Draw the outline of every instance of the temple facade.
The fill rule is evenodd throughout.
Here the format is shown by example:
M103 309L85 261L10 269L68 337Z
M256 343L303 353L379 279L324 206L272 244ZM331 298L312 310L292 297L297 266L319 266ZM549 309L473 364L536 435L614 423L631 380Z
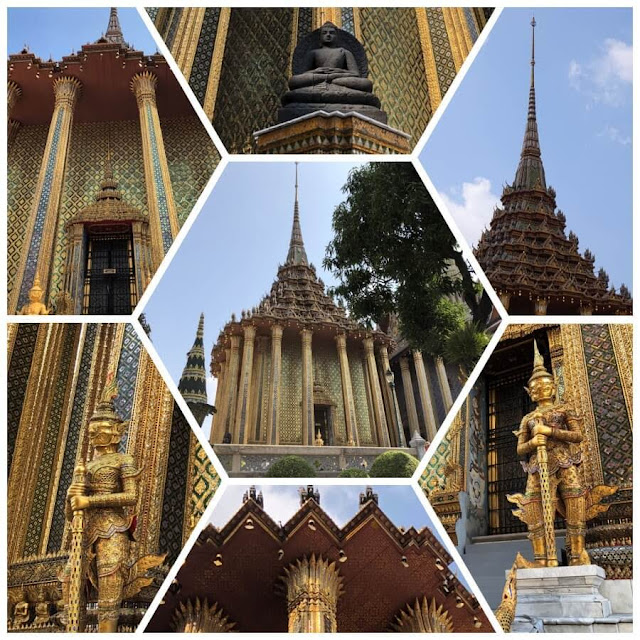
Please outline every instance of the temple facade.
M417 142L491 14L492 9L472 8L377 8L355 7L333 8L162 8L147 8L148 13L224 144L231 153L254 152L254 133L277 124L281 97L286 92L296 46L306 36L328 22L345 31L362 44L369 61L369 77L388 117L388 125L411 136L411 147ZM380 130L375 136L362 129L359 137L366 139L367 144L355 144L358 152L401 152L400 141L390 141L378 149ZM296 153L306 152L305 146L298 145ZM297 131L297 142L304 138L302 131ZM276 152L288 150L286 146Z
M262 494L251 486L245 494L242 505L226 525L219 529L209 524L203 531L146 629L151 632L353 632L492 632L492 627L477 601L454 575L451 557L428 528L403 530L396 527L379 507L377 494L368 486L360 495L359 510L346 525L339 527L320 506L321 494L311 486L300 489L300 508L285 524L275 522L268 514L268 507Z
M519 164L513 182L505 186L501 198L502 206L495 209L489 228L484 231L474 252L480 265L509 313L530 315L563 314L598 315L631 314L632 303L629 289L622 284L617 292L609 283L609 277L604 269L594 272L595 258L589 248L580 253L578 236L572 232L566 233L566 215L556 207L556 190L547 184L539 140L536 113L534 40L532 36L531 76L526 127Z
M549 599L545 614L531 617L537 631L626 631L631 623L632 538L632 325L509 325L464 405L427 467L420 484L492 608L499 606L505 576L518 552L529 559L532 555L526 527L511 496L526 492L528 463L517 453L520 422L535 406L525 389L534 368L534 353L538 348L547 371L554 377L558 407L577 416L582 438L562 465L577 469L571 490L588 498L595 490L604 494L602 509L587 508L581 515L586 549L594 572L592 600L599 604L598 614L584 598L578 611L565 604L564 615L554 611ZM572 570L569 540L577 528L562 515L556 515L554 524L559 570ZM518 593L528 585L518 582Z
M106 34L58 61L43 61L27 49L8 57L8 313L125 314L131 313L216 166L220 156L162 55L148 55L131 47L124 39L116 9L111 10Z
M453 371L440 361L409 348L405 341L380 329L369 329L353 320L327 293L306 253L301 230L297 180L289 251L267 295L256 306L231 317L220 332L211 353L210 371L217 381L210 440L219 459L231 475L263 475L274 460L288 453L307 457L321 475L335 475L347 467L367 468L374 458L390 448L398 448L420 458L452 405L452 393L458 393L459 385ZM204 320L202 316L193 346L190 352L178 387L200 423L213 409L208 405L202 333Z
M105 548L113 564L117 557L126 574L124 594L112 614L120 631L134 630L219 484L219 478L131 324L9 324L8 349L8 624L10 631L94 631L100 626L103 609L115 595L102 581L92 582L81 573L82 607L67 598L74 555L80 553L79 563L91 574L91 554L97 554L99 576L105 561ZM79 532L84 544L76 546L77 527L68 510L71 485L77 485L80 464L90 469L86 481L96 488L98 502ZM124 486L119 494L112 475L101 477L95 450L105 442L95 441L95 433L107 424L118 427L109 433L117 449L109 454L107 468L122 470ZM91 532L97 527L109 547L92 544ZM114 503L101 510L100 505L112 493Z

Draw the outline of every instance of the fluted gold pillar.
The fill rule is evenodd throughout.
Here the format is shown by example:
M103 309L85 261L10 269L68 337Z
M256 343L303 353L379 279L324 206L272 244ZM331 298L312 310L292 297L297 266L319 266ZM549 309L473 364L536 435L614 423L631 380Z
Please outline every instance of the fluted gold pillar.
M251 386L251 393L249 419L247 427L247 442L262 442L262 419L260 398L264 380L265 355L266 349L267 336L256 336L255 345L255 354Z
M155 267L157 267L171 246L173 240L179 231L179 226L162 133L156 102L156 92L157 78L155 74L149 71L144 71L135 75L131 81L131 89L135 95L139 111L142 140L146 193L150 221Z
M81 84L75 77L61 76L53 82L55 101L54 108L31 211L25 235L25 244L21 254L21 258L15 285L10 295L9 312L17 312L28 300L28 295L37 272L44 292L43 303L48 304L53 247L57 226L67 158L75 105L81 90Z
M453 400L446 370L444 362L442 358L438 357L435 361L437 374L446 412L449 411L453 404Z
M309 328L301 330L302 348L302 425L303 445L311 445L315 444L314 423L313 373L312 350L312 332Z
M427 10L423 7L417 7L415 10L426 75L429 99L432 115L442 101L442 93L440 85L431 32L427 15Z
M288 617L288 633L337 633L337 605L338 599L342 592L342 580L335 562L330 563L321 557L312 554L310 558L304 557L285 568L285 574L283 580L286 586Z
M205 7L185 7L182 11L171 52L178 66L187 80L189 80L205 14Z
M370 379L370 386L372 398L372 402L376 426L378 445L384 447L389 447L390 443L387 423L379 378L378 377L372 337L366 337L363 341L364 348L368 366L368 371Z
M400 359L400 364L403 383L403 389L409 424L410 434L412 435L416 432L420 433L419 424L411 375L409 365L409 360L407 356L402 356Z
M229 25L231 14L231 8L223 6L220 10L213 51L208 77L204 101L203 108L209 120L213 120L224 56Z
M271 329L271 369L268 410L267 429L267 444L279 444L279 431L280 397L281 365L281 355L283 328L279 325L273 325Z
M228 363L226 362L222 362L217 377L216 394L215 392L214 406L217 411L213 414L209 439L210 443L213 444L220 440L218 438L221 422L222 414L220 406L224 397L225 370Z
M227 418L228 404L228 396L230 372L231 352L231 347L225 350L225 360L223 363L223 371L218 377L218 385L221 389L219 402L216 406L217 413L214 416L214 420L210 434L210 443L214 444L222 442L224 435Z
M252 372L253 366L254 342L255 341L256 329L254 325L246 325L243 327L244 337L244 341L236 411L235 422L232 439L233 443L241 443L246 444L248 439L248 424L250 413Z
M228 382L226 390L225 411L225 423L221 425L223 438L226 433L231 433L234 429L236 413L236 404L238 385L240 336L234 334L230 339L230 348L229 367L227 376Z
M386 345L381 345L378 347L379 365L379 371L384 403L389 426L389 436L392 446L403 446L399 440L399 435L398 424L393 395L391 387L387 381L386 375L390 368L388 353L388 349Z
M464 50L461 46L461 35L458 31L456 24L457 24L457 16L455 8L443 7L442 12L445 25L455 67L457 73L463 64L465 56Z
M313 30L320 28L327 21L331 22L341 29L342 25L342 14L341 7L315 7L312 11Z
M16 103L22 95L22 91L20 87L16 82L9 80L7 84L7 149L10 149L20 127L20 122L11 118L13 109Z
M346 336L343 332L335 336L340 366L345 418L347 433L347 443L350 447L359 445L359 440L352 384L346 347Z
M420 396L424 415L426 423L426 431L427 439L431 442L435 436L439 425L434 409L431 392L421 352L414 349L413 354L414 363Z

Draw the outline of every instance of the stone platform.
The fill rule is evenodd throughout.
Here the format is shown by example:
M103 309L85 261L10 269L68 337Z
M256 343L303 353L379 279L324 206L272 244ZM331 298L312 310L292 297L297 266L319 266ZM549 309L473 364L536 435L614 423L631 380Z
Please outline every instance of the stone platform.
M411 150L409 135L357 112L335 112L318 111L253 133L256 153L279 154L408 154Z
M318 477L335 477L345 468L360 468L368 471L375 458L389 449L381 447L335 446L268 445L253 444L215 444L213 449L230 477L258 477L265 476L270 465L282 456L289 455L300 456L313 466ZM393 448L394 451L403 451L420 458L417 448Z

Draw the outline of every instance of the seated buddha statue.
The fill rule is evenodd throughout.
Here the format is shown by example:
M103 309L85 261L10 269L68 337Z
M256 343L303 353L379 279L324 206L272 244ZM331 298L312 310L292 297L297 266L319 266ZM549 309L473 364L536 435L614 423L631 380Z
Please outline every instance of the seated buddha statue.
M366 55L361 44L347 32L338 28L328 21L320 28L302 39L294 52L292 69L294 74L288 81L288 90L282 98L282 107L279 111L279 121L284 122L303 115L317 111L339 111L345 113L356 111L386 124L386 114L380 108L380 101L373 93L373 84L367 77L367 66Z

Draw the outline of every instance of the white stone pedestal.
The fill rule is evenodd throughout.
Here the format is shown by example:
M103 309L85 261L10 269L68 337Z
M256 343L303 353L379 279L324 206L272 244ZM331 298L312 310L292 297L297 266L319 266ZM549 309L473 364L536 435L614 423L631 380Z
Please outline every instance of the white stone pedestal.
M517 604L516 617L527 617L536 619L567 618L606 618L612 614L611 602L600 591L605 575L604 569L596 565L583 565L528 569L518 569L516 576Z

